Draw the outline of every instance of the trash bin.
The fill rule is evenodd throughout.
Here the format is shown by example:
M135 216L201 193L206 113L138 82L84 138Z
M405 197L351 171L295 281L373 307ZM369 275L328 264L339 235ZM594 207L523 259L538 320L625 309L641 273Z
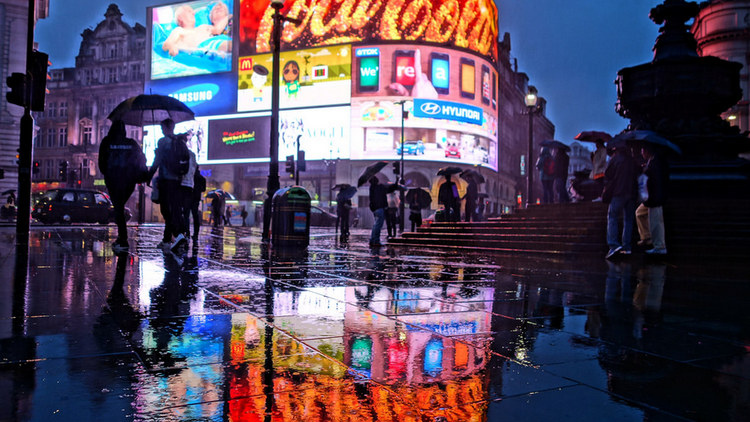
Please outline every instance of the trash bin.
M310 221L311 209L311 199L309 193L303 188L299 186L293 186L278 190L273 196L272 205L272 217L271 240L274 247L306 248L309 244Z

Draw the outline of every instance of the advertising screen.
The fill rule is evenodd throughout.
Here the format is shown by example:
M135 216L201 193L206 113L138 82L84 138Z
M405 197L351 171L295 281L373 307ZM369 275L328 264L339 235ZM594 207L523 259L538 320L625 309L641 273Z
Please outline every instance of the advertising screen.
M235 112L237 95L236 84L236 78L230 72L216 75L204 76L205 75L152 81L147 81L145 85L145 92L170 96L183 102L198 116L221 115Z
M300 23L286 22L282 32L282 50L286 50L347 43L377 43L381 41L407 41L415 43L430 43L467 49L493 61L497 59L497 8L492 0L423 0L406 2L402 0L350 0L342 1L286 0L280 14L299 20ZM274 12L268 1L240 0L239 51L241 56L270 52Z
M211 74L231 71L233 62L233 17L235 0L197 0L170 5L150 8L151 47L150 52L150 76L152 80L203 74Z
M351 46L346 45L331 47L316 48L294 51L288 51L280 53L280 109L326 105L349 104L351 96ZM272 82L273 78L271 53L240 58L239 63L238 99L237 112L243 112L265 110L271 110Z
M498 161L496 104L489 99L496 73L491 71L491 64L471 54L445 48L414 44L386 45L353 46L355 59L353 69L351 159L388 160L400 158L402 147L405 160L425 160L461 164L481 165L496 170ZM404 105L404 145L401 144L402 107L400 101L406 101Z
M258 117L247 117L230 119L212 120L209 124L208 161L245 159L250 158L264 158L269 156L270 142L270 116L262 116Z

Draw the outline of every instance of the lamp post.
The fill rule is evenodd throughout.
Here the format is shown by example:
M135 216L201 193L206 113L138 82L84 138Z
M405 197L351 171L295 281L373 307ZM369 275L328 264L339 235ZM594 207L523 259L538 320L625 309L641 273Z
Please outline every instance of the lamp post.
M525 103L527 107L527 113L529 116L529 127L528 150L526 172L527 183L526 190L526 208L533 204L533 167L533 116L539 112L539 108L537 106L537 91L535 87L529 85L529 89L525 99Z
M399 171L399 179L397 183L405 186L405 181L404 176L405 172L404 167L404 154L405 146L404 125L405 119L409 113L405 111L405 105L408 100L403 100L395 103L401 105L401 136L400 143L401 149ZM405 194L403 190L400 190L399 219L399 225L400 233L403 233L405 220L404 218L405 208L404 199L405 201Z
M269 152L270 156L269 171L267 186L267 196L264 206L264 216L262 238L264 242L270 241L270 229L272 202L273 196L280 187L278 153L279 155L279 116L280 66L280 50L282 26L283 22L287 21L299 24L302 21L292 18L282 16L280 12L284 4L284 0L272 0L270 5L274 10L273 20L272 45L272 100L271 121L270 144Z

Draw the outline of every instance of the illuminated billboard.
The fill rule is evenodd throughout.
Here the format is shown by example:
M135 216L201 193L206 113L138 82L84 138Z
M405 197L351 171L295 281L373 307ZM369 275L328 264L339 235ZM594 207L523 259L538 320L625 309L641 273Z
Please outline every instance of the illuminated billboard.
M314 48L280 53L280 109L327 105L349 104L351 95L351 45L340 45L332 47ZM272 70L272 54L264 54L239 58L238 71L238 95L237 112L266 110L271 110L272 81L274 77Z
M407 2L402 0L351 0L329 1L305 0L286 0L281 13L289 17L298 19L301 23L285 22L282 34L282 50L349 43L376 43L382 41L403 41L411 43L430 43L456 47L469 50L495 61L497 57L497 8L492 0L416 0ZM240 21L239 34L241 56L270 52L274 12L268 1L240 0Z
M497 89L497 74L488 62L472 54L434 46L410 44L381 44L353 46L354 60L352 67L352 128L351 159L390 160L400 158L402 149L406 160L421 160L484 166L496 170L498 161L497 128L497 106L492 91ZM402 123L404 128L404 145L400 145ZM402 103L405 113L402 120Z
M236 111L237 92L236 87L236 79L232 72L214 75L206 75L151 81L147 81L145 85L145 92L164 95L172 97L183 102L198 116L219 115L232 113Z
M211 74L231 71L233 63L233 17L235 0L197 0L170 5L150 8L149 12L150 20L148 24L151 30L150 67L150 76L152 80L203 74Z

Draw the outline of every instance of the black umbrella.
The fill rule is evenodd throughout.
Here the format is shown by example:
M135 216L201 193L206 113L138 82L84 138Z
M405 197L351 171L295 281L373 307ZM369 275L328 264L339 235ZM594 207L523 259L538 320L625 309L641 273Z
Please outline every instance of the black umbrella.
M430 207L432 200L431 193L421 188L410 188L405 197L405 201L410 204L414 204L418 205L420 209Z
M390 182L386 184L387 193L392 193L398 190L406 192L407 188L405 186L397 183Z
M343 184L341 189L337 195L336 198L337 201L341 201L350 199L354 197L358 190L357 187L352 186L347 184Z
M463 171L462 169L457 167L449 166L450 167L445 167L438 170L437 175L447 176L460 173Z
M369 180L382 170L388 163L387 161L379 161L367 167L360 177L358 178L358 182L357 186L360 187L369 182Z
M192 120L195 118L194 113L190 108L180 101L171 97L157 94L143 94L126 99L122 102L109 114L108 119L113 121L120 120L126 124L135 126L154 125L158 124L165 119L170 118L176 123Z
M555 140L545 140L540 143L540 145L557 149L562 149L566 151L566 152L570 152L571 150L570 146L559 141Z
M670 150L678 154L682 153L680 148L675 144L663 137L652 131L642 130L635 130L633 131L624 132L618 135L611 141L607 143L607 148L629 147L633 147L640 143L647 143L669 149Z
M16 191L16 189L9 189L7 190L2 192L1 195L10 195L15 193Z
M459 175L460 177L468 182L473 180L477 184L485 183L485 178L480 173L473 169L469 169L462 171Z
M215 190L212 190L206 194L206 198L217 198L227 200L236 200L236 197L232 194L223 190L219 189Z

